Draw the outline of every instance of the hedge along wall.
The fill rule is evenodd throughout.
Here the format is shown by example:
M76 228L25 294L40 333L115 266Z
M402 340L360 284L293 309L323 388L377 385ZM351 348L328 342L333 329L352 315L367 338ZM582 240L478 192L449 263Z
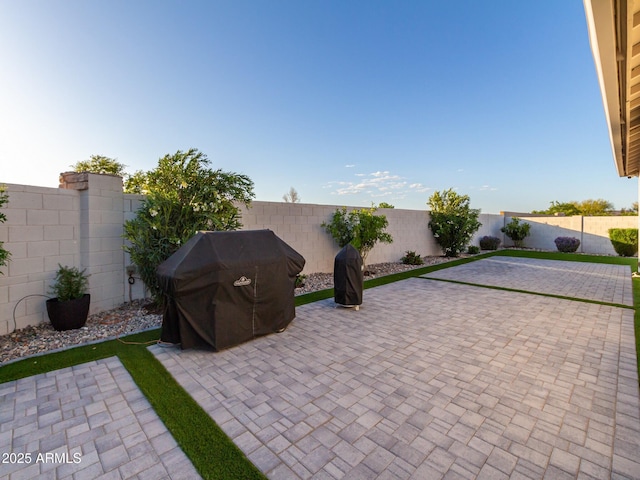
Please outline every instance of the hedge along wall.
M144 196L122 194L122 179L116 176L89 174L63 174L60 188L51 188L6 184L10 202L3 211L7 214L7 222L0 225L0 239L12 255L8 266L1 269L4 275L0 275L0 335L14 331L13 310L16 309L15 327L20 328L48 321L44 298L55 275L58 263L87 269L91 297L91 313L107 310L130 300L142 298L146 295L145 287L135 273L131 286L127 267L132 264L123 249L123 222L134 217ZM306 258L304 273L333 271L333 259L340 248L320 225L328 220L339 205L294 204L256 201L248 208L241 206L243 229L271 229ZM575 236L581 239L584 252L615 254L608 239L608 227L637 227L637 217L585 217L578 223L570 217L523 218L532 224L532 236L526 240L527 247L555 250L554 238L558 236ZM367 260L369 264L398 261L408 249L423 256L440 255L440 251L428 227L428 212L419 210L379 209L389 220L388 232L395 238L391 245L379 244L371 251ZM482 226L471 242L477 246L479 236L490 235L506 240L499 229L511 218L507 215L480 214Z

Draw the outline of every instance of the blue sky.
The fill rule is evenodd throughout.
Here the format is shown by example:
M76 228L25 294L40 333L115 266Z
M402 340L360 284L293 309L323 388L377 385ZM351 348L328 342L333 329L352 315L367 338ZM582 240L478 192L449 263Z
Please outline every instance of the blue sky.
M256 200L277 201L293 186L305 203L367 206L384 201L401 208L423 209L433 191L452 188L471 197L471 205L487 213L544 209L550 202L605 198L617 208L630 207L637 198L637 179L618 178L613 161L581 0L522 2L506 0L429 1L281 0L173 1L0 0L0 182L57 187L58 174L95 153L118 159L130 172L153 169L164 154L195 147L208 155L213 167L248 175L255 183Z

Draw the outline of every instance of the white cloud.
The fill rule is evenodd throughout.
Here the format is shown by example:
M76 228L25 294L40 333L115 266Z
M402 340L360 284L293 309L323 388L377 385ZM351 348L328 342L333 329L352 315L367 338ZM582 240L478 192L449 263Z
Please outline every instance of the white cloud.
M414 183L409 185L409 188L415 191L420 193L424 193L432 189L429 187L427 187L420 183Z
M346 163L345 168L351 168L355 167L355 164L347 164Z
M491 187L490 185L483 185L477 189L480 191L495 191L499 190L495 187Z
M414 192L423 193L430 189L418 183L410 184L404 177L394 174L387 170L383 171L376 171L368 174L358 173L353 175L359 178L355 181L335 181L328 184L331 188L335 189L331 193L337 195L345 195L366 194L372 197L385 197L395 199L404 199L409 191Z

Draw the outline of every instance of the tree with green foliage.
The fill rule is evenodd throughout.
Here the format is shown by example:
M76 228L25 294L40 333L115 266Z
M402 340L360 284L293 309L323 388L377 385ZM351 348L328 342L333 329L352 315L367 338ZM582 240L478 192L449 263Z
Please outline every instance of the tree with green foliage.
M4 243L0 240L0 267L7 266L10 256L10 252L3 248ZM8 195L6 192L6 188L4 185L0 185L0 209L4 207L9 201ZM0 211L0 223L6 222L7 217L4 213ZM5 273L0 270L0 275Z
M123 187L124 193L131 194L146 194L147 192L146 173L141 170L137 170L134 174L125 176L124 183Z
M374 207L370 208L355 209L348 212L345 206L341 208L335 211L330 222L323 222L322 226L336 241L341 248L350 243L354 247L359 251L364 263L368 254L377 242L388 243L393 243L393 237L384 231L388 226L388 221L385 215L373 215L378 210Z
M511 221L503 227L501 229L502 232L513 241L514 245L518 248L522 248L524 245L524 239L529 235L530 231L530 224L526 223L520 223L520 219L516 217L512 217Z
M146 197L135 219L125 222L125 239L129 242L125 249L140 272L141 277L157 302L161 301L161 294L156 278L156 268L198 231L213 230L234 230L240 227L240 213L236 201L249 205L253 197L253 182L246 176L235 173L210 169L206 155L196 149L191 149L186 152L178 151L172 155L167 155L160 159L155 169L139 175L141 191L146 192Z
M567 216L579 215L586 216L601 216L610 215L613 210L613 204L603 199L589 199L578 202L578 201L563 202L552 201L550 207L545 210L535 210L531 213L540 214L554 215L557 214L563 214Z
M378 208L382 208L393 209L395 208L394 205L390 204L386 202L381 202L380 204L379 202Z
M576 204L578 202L564 202L552 201L549 208L545 210L535 210L531 213L538 214L542 214L553 215L562 214L567 216L580 215L580 211Z
M427 202L430 209L430 220L428 225L446 257L458 257L466 248L475 232L480 228L481 224L478 219L481 210L470 208L470 196L457 194L452 188L442 192L436 191Z
M125 172L126 166L115 159L101 155L91 155L89 160L80 161L71 166L74 172L86 172L98 174L102 174L117 175L122 177L126 176Z
M626 208L622 208L620 213L624 216L637 216L638 214L638 202L636 201L637 202L633 202L631 208L627 209Z

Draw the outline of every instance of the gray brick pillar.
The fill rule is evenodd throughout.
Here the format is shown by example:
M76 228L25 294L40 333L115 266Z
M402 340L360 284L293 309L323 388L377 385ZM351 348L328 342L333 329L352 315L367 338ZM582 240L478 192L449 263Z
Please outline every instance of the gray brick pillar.
M89 284L91 296L91 313L107 310L124 303L123 269L124 271L123 232L124 220L122 178L118 176L87 173L66 172L60 175L60 188L79 190L80 194L80 263L89 275Z

